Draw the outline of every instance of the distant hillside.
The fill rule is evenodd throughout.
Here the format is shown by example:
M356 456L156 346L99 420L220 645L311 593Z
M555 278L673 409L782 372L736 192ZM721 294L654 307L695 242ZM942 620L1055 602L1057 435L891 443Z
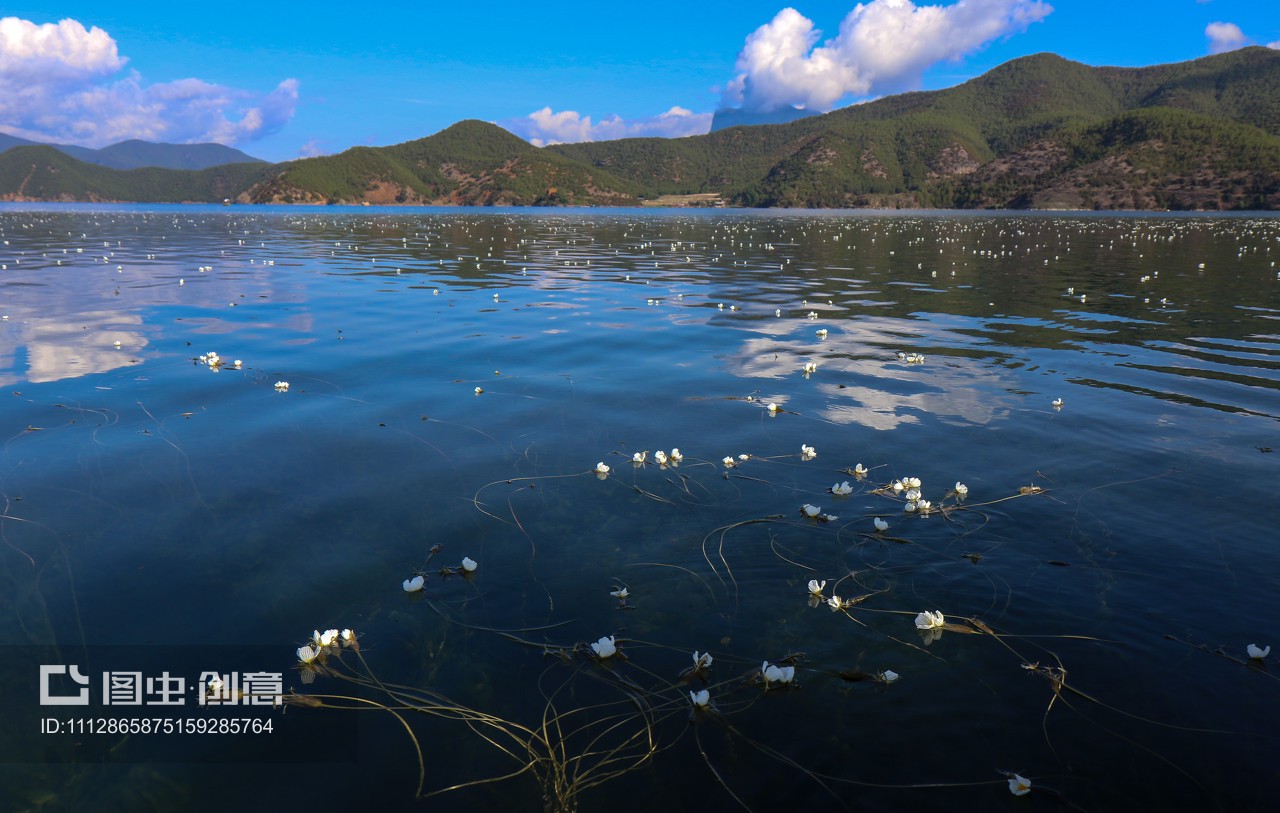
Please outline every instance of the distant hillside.
M337 155L305 159L281 165L273 178L249 190L244 197L253 202L346 203L468 205L634 205L642 189L603 170L536 147L494 125L474 120L461 122L427 138L383 148L358 147Z
M215 202L234 196L264 176L273 165L267 164L233 164L196 171L147 168L121 171L84 163L48 145L15 147L0 154L0 200L10 201L169 202Z
M235 163L266 163L239 150L216 143L184 144L155 143L138 140L128 140L99 149L93 149L72 145L46 144L83 162L123 170L147 167L188 170L198 170ZM38 142L0 133L0 153L17 146L38 146Z
M0 194L9 199L110 200L218 200L228 196L245 203L336 203L490 205L633 205L649 201L765 207L833 207L1171 209L1280 209L1280 51L1255 47L1187 62L1141 68L1092 68L1048 53L1017 59L952 89L899 95L781 124L727 127L705 135L675 139L644 138L537 148L490 123L466 120L427 138L383 148L356 148L336 155L272 165L234 165L196 173L138 170L119 172L80 163L62 154L56 166L44 148L19 148L0 154Z

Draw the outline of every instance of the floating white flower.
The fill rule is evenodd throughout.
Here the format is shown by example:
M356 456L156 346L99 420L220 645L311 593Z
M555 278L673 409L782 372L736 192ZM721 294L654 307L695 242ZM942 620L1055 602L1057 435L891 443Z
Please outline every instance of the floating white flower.
M824 328L816 330L816 336L821 339L828 337L828 330Z
M921 497L921 493L919 489L913 489L906 490L905 499L913 502L918 501Z
M648 453L646 449L646 451L637 452L633 454L633 463L638 464L642 464L646 462Z
M673 464L678 463L683 460L683 456L678 448L673 448L668 456L670 460Z
M899 675L891 670L884 670L879 676L883 682L887 684L896 681L899 677Z
M319 653L309 645L305 645L297 649L297 656L300 662L304 664L310 664L315 660Z
M1023 796L1030 793L1032 786L1029 780L1017 774L1015 774L1008 779L1009 789L1012 794L1016 796Z
M767 410L771 413L775 413L779 410L779 406L775 403L771 402L766 406Z
M662 449L654 452L654 459L659 465L664 466L667 464L668 460L666 453Z
M941 611L926 611L918 614L915 620L915 626L919 629L927 630L940 628L945 625L945 618Z
M345 628L340 632L340 637L343 643L349 646L353 644L355 640L355 633L349 628Z
M705 689L695 692L691 691L690 696L691 702L696 708L703 709L707 708L709 704L709 691Z
M1060 397L1052 401L1052 406L1056 408L1061 408L1064 403L1063 399Z
M1247 645L1247 652L1250 658L1259 660L1267 657L1271 650L1270 644L1264 648L1260 648L1251 643Z
M811 311L807 313L807 318L811 320L816 320L818 317L818 313Z
M208 681L207 686L209 694L215 697L220 697L224 686L224 681L219 677L216 676Z
M914 513L917 509L917 504L914 502L906 502L903 507L904 512L910 513Z
M826 601L833 611L837 611L843 609L844 605L843 600L837 595L834 594Z
M409 579L404 580L403 585L402 585L405 592L415 592L423 590L425 579L422 575L417 575Z
M860 478L868 474L869 472L860 462L854 466L853 472L855 476Z
M630 596L629 589L625 587L619 587L610 592L610 596L620 599L625 599Z
M841 483L837 483L831 487L831 494L839 496L847 496L852 493L853 488L846 480Z
M732 468L736 466L736 462L732 456L725 456L722 461L723 465L727 468Z
M468 557L464 556L461 562L461 566L462 570L469 573L475 571L479 564L474 560Z
M780 666L769 664L766 660L762 665L761 670L762 676L765 682L766 686L773 683L788 684L794 680L795 666L778 667Z
M607 475L610 471L610 467L601 461L597 463L594 471L599 475Z
M816 372L817 366L816 362L809 361L804 364L803 371L806 374L811 374Z
M801 447L801 454L802 460L810 460L817 456L816 450L814 447L802 444Z
M604 659L611 657L616 653L615 636L607 636L594 643L590 644L591 649L593 650L597 658Z
M821 513L821 509L814 505L806 503L802 507L802 511L808 518L817 518Z
M482 387L478 386L477 385L474 389L474 393L477 395L482 394L484 391Z
M892 489L895 493L899 493L903 490L905 486L901 480L895 480L892 484Z
M917 510L922 513L927 513L931 511L932 505L930 501L921 499L916 502Z
M329 629L322 633L318 631L313 631L313 640L320 648L328 647L334 644L338 637L339 633L337 629Z
M738 454L738 461L746 461L750 458L750 454Z
M921 488L922 484L921 478L916 477L912 477L910 478L904 478L903 483L910 488L917 489Z
M810 593L814 595L820 595L823 591L827 583L826 580L819 581L816 579L810 579L807 586Z
M288 391L289 387L289 382L285 381L277 381L274 386L277 391L283 392Z
M962 498L968 495L968 489L967 485L957 481L954 487L955 494Z
M237 369L241 369L243 362L239 359L235 359L232 364L233 368Z
M889 528L889 523L886 521L878 517L874 518L874 526L878 532L884 531Z
M693 653L694 670L698 671L708 667L713 663L713 656L708 652L701 654L696 649Z

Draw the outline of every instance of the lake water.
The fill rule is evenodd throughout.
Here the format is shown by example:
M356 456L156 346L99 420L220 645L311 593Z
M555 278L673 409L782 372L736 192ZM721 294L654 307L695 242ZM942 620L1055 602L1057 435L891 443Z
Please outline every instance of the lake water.
M1280 219L1269 217L678 211L9 206L0 211L0 369L4 444L0 462L0 640L11 654L0 669L5 810L433 809L588 810L887 809L1264 810L1275 804L1280 655L1250 659L1245 646L1278 646L1280 431ZM43 717L200 718L192 687L201 667L281 673L284 690L342 708L249 707L270 734L38 733ZM188 677L186 706L41 707L36 663L82 664L94 692L112 653ZM354 630L360 651L335 643L307 674L295 651L327 628ZM763 662L795 668L792 683L763 683ZM906 512L911 477L932 510ZM597 659L589 645L609 635L618 653ZM942 612L945 628L917 629L923 612ZM1010 795L1014 772L1032 783L1026 799ZM689 692L707 689L707 709L694 708ZM690 675L695 650L715 660Z

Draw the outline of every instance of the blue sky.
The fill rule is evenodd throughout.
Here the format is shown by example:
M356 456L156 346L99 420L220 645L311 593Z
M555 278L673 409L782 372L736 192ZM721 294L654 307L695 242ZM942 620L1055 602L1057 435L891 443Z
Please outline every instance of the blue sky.
M677 135L705 131L715 110L725 105L764 110L790 105L826 109L901 90L949 87L1016 57L1048 50L1090 65L1137 66L1186 60L1248 44L1280 46L1280 15L1263 0L873 0L866 2L761 2L754 0L644 3L338 3L316 0L307 4L96 2L10 2L0 10L0 130L31 139L100 146L131 137L174 142L217 140L272 161L421 138L467 117L496 122L537 143L645 135Z

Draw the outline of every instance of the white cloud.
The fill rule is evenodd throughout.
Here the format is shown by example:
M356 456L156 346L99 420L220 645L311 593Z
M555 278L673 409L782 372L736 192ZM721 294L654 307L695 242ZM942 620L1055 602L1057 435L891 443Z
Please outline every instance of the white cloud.
M1268 43L1267 47L1272 49L1276 49L1280 50L1280 40L1274 42Z
M960 0L951 5L916 5L910 0L875 0L859 4L843 19L837 36L818 46L821 34L812 21L788 7L747 37L736 64L737 74L724 88L725 103L759 113L792 106L819 111L831 110L846 95L865 96L901 91L919 86L925 70L939 61L959 59L997 38L1009 36L1046 17L1054 9L1042 0Z
M285 78L271 93L261 95L192 78L147 85L136 71L117 79L127 60L119 55L116 42L101 28L86 29L79 21L66 19L56 24L39 25L13 16L0 20L0 130L29 139L99 147L129 138L177 143L214 142L240 144L274 133L292 119L298 98L298 80Z
M1211 54L1218 54L1237 49L1246 44L1246 38L1240 27L1234 23L1224 22L1213 22L1206 26L1205 35L1209 40L1209 49Z
M592 118L571 110L555 112L549 106L534 112L524 118L502 121L500 125L537 146L588 141L600 141L636 137L681 137L709 132L713 113L696 113L678 106L673 107L657 116L635 119L624 119L615 115L593 124Z

